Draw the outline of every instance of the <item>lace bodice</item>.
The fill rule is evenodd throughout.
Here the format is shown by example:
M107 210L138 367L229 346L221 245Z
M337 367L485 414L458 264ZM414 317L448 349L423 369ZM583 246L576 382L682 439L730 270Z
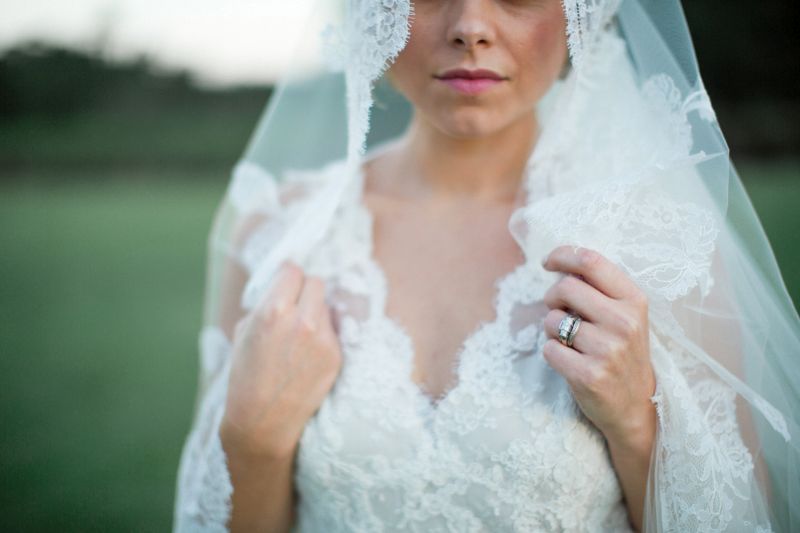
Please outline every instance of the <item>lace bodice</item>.
M604 438L577 406L564 379L547 364L540 351L546 339L542 323L547 310L540 299L561 274L545 271L539 262L528 260L496 281L495 319L483 323L464 340L456 360L456 384L435 402L412 381L413 352L410 336L386 314L387 281L372 252L373 219L363 200L363 175L353 178L322 243L302 265L306 272L326 279L326 299L334 311L344 359L338 379L314 416L307 422L298 448L294 480L299 496L295 532L459 531L630 531L625 504ZM736 514L735 502L750 479L753 463L738 434L731 388L705 375L703 367L651 331L651 352L659 388L651 399L658 407L660 453L668 469L662 472L659 490L673 492L665 508L671 515L664 519L679 528L715 524L709 531L724 531ZM231 342L219 328L208 326L201 334L202 365L209 375L180 464L175 513L175 531L225 531L232 489L217 431L223 413ZM279 183L270 176L239 170L229 195L244 210L256 202L267 205L270 216L248 234L239 260L252 273L289 219L297 214L307 194L345 167L338 161L317 172L296 173ZM678 276L671 285L657 288L669 296L688 283ZM717 497L705 496L711 479L718 490ZM696 388L689 385L684 376L696 373ZM707 271L694 284L711 284ZM521 208L509 219L509 226L522 215ZM671 212L680 217L683 207L675 205Z

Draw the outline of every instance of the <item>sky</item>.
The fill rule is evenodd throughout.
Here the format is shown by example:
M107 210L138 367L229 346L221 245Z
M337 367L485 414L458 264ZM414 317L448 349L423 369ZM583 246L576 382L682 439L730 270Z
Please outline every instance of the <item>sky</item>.
M110 58L127 58L146 53L158 64L168 68L176 67L189 69L203 85L220 86L242 83L257 83L272 82L283 73L292 58L293 43L300 43L301 55L304 46L311 46L311 40L300 33L307 26L311 0L0 0L0 49L4 50L24 40L35 38L73 47L97 49L99 42ZM311 57L308 49L302 57Z

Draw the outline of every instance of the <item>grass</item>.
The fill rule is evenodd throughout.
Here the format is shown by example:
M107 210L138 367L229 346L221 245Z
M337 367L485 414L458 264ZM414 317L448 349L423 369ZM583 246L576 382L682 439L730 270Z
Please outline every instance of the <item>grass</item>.
M194 392L197 360L196 337L200 322L206 233L226 178L158 181L122 178L106 184L69 182L49 188L4 186L0 198L0 246L4 257L0 265L2 373L2 487L6 530L47 531L163 531L169 528L177 458L188 427Z
M769 166L751 162L736 166L767 235L779 265L790 295L796 307L800 302L800 249L797 245L800 228L800 161L779 161Z
M0 352L3 430L0 434L4 530L20 531L166 531L171 527L176 470L194 402L197 367L196 337L200 326L205 258L205 242L215 207L227 183L227 174L204 175L167 172L160 176L126 173L100 179L96 176L30 177L0 184ZM792 163L771 166L745 165L738 167L770 238L795 302L800 294L800 250L795 246L800 200L800 164Z

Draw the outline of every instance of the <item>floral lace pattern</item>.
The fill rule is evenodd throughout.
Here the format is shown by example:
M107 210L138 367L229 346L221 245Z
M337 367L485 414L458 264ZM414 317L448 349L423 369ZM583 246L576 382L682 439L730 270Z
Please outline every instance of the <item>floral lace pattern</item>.
M409 36L410 20L413 10L410 0L346 0L344 22L341 27L327 26L322 35L324 56L331 70L344 70L347 84L348 128L348 154L363 153L365 140L369 122L369 112L372 105L372 83L378 78L405 46Z
M662 341L656 334L651 334L651 344L659 349L653 350L653 363L660 377L652 400L656 406L659 420L655 462L657 491L669 496L661 499L663 507L660 527L665 531L699 531L718 532L747 530L772 531L770 524L752 524L747 518L753 506L755 494L752 490L754 466L752 456L742 440L737 423L734 391L706 368L689 357L667 357L668 354L680 354L680 348L668 340Z
M627 183L619 181L594 185L554 196L528 206L525 212L526 223L540 231L531 233L529 238L540 238L545 232L552 242L567 242L604 251L604 255L622 266L641 288L651 296L673 301L698 285L706 295L713 283L710 272L711 259L719 229L712 214L697 204L672 200L653 189L651 182Z
M184 445L179 466L173 530L179 532L205 531L210 532L226 532L231 510L231 497L233 489L227 467L226 456L219 437L218 432L223 413L227 384L230 353L230 344L221 330L213 327L203 328L200 337L200 348L201 360L206 375L213 376L207 383L201 383L201 400L198 404L192 429Z
M585 61L585 57L591 50L603 28L611 21L623 0L561 0L567 23L567 44L572 64L576 66L582 65Z
M542 530L629 531L626 509L602 436L576 406L563 379L545 364L540 351L544 338L541 321L546 310L539 301L554 276L528 261L498 280L495 302L496 319L483 324L464 341L457 362L458 382L434 403L410 379L413 362L412 343L406 332L384 313L387 280L371 255L371 216L358 197L363 175L359 177L326 242L345 247L332 254L320 249L319 255L361 258L331 279L345 355L344 367L333 389L304 430L299 449L295 482L301 495L297 531L515 531ZM307 267L319 275L322 271L313 260Z

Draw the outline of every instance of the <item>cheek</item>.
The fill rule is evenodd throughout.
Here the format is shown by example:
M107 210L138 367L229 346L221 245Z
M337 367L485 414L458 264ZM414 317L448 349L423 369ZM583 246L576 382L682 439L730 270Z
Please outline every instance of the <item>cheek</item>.
M553 83L560 73L568 55L563 21L556 18L555 20L541 21L534 24L533 31L528 32L528 38L522 42L517 54L521 71L520 77L526 90L535 91L539 96Z
M407 46L397 57L388 70L387 73L391 82L398 91L410 97L415 92L415 88L419 83L420 72L418 60L412 47Z
M432 45L427 44L428 38L431 34L431 30L417 20L412 28L407 44L389 67L387 74L394 87L400 92L413 101L416 94L420 92L424 85L429 82L432 74L427 67L428 50L432 49Z
M560 70L566 60L568 53L566 42L566 28L563 14L559 11L557 14L545 20L541 21L533 35L533 40L532 45L538 50L542 51L543 59L548 57L549 61L543 61L543 63L549 63L549 67Z

